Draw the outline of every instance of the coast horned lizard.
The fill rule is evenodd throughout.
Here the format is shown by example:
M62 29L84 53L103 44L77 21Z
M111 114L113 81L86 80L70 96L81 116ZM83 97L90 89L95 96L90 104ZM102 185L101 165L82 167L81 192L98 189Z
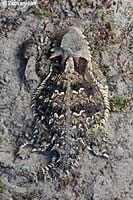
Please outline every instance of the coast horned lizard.
M42 171L46 177L59 178L66 177L70 174L73 174L74 168L77 167L81 155L86 147L94 153L94 154L107 157L108 143L107 145L106 138L105 123L108 117L109 111L108 88L106 84L106 80L99 68L92 62L88 44L81 32L77 27L71 27L62 32L51 50L51 54L50 58L53 60L48 73L43 80L40 85L35 91L33 95L31 105L33 116L35 120L35 131L34 140L38 140L39 144L38 151L44 153L47 151L51 151L51 156L49 165L43 166ZM36 144L33 148L37 149Z

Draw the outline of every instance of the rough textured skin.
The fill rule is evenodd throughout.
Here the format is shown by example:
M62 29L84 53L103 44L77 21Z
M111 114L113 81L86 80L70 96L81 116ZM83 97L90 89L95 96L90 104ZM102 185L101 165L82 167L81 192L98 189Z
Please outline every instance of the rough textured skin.
M41 167L45 177L59 178L60 177L66 177L70 174L73 174L74 167L77 166L80 159L80 155L87 146L94 154L107 157L107 150L108 146L105 139L106 137L106 132L104 127L109 113L108 89L106 85L106 81L103 75L97 66L91 61L91 57L87 42L78 28L74 27L71 27L62 33L55 43L54 47L51 51L53 52L50 58L57 60L61 57L60 63L52 62L48 73L40 85L36 90L32 98L31 106L36 125L35 126L36 130L34 134L34 138L32 143L35 151L39 151L44 153L50 149L51 155L49 166ZM34 144L38 142L40 146Z

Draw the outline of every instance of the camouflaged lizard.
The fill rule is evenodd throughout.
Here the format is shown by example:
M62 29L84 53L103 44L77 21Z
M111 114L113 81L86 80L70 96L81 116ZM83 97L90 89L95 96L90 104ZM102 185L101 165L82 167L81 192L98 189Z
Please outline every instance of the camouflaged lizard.
M45 152L49 149L52 153L49 165L42 167L42 171L45 177L59 178L67 176L74 173L74 168L78 166L79 161L83 151L87 148L97 155L108 157L107 148L108 150L108 146L106 139L105 123L108 117L109 111L108 88L106 84L106 80L102 73L95 63L91 59L89 48L87 42L79 29L75 27L71 27L62 32L51 50L52 53L50 57L53 61L46 76L34 93L32 99L31 106L36 128L35 137L39 137L40 146L38 150L40 152ZM55 60L61 60L57 64Z

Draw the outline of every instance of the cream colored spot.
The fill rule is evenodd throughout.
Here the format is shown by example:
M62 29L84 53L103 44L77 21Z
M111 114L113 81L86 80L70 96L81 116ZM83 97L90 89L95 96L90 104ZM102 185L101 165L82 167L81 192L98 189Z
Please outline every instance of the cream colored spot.
M44 102L48 102L49 101L49 97L47 97L44 101Z
M61 96L65 94L66 93L62 92L57 94L59 95L60 96Z
M85 114L85 110L81 110L80 112L81 116L84 112Z
M58 95L54 93L53 94L51 97L51 99L53 99Z
M49 121L49 125L50 124L53 122L53 118L52 117Z
M53 107L56 107L58 104L55 102L53 102ZM50 100L50 102L51 102L51 101Z
M54 118L57 118L55 119L59 118L58 114L56 113L54 113Z
M81 110L79 113L73 112L73 115L76 116L81 116L84 112L85 114L85 110Z
M79 114L75 112L73 112L73 115L76 116L80 116L80 112Z
M87 118L86 119L86 123L89 124L91 120L91 118L89 117Z
M83 90L84 92L84 88L80 88L79 91L80 94Z
M75 119L73 119L72 122L72 124L77 124L77 120Z
M78 92L74 90L72 90L73 95L74 94L78 94Z
M76 129L76 126L75 125L71 128Z
M53 91L58 94L60 92L57 90Z
M63 114L59 116L59 119L65 118L65 116Z
M82 128L82 124L79 124L79 128Z

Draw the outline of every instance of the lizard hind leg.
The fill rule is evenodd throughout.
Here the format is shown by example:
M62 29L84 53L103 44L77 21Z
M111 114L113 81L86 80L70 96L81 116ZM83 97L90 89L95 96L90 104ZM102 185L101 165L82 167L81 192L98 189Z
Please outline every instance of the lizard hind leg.
M92 139L90 144L89 142L88 149L88 150L92 152L94 154L98 156L104 157L105 158L109 158L110 147L111 149L112 145L108 142L107 131L106 133L105 128L100 126L101 127L98 127L95 131L94 137Z
M58 151L56 150L52 150L50 154L51 154L49 157L49 164L44 167L40 168L42 169L42 172L44 177L44 181L46 181L46 179L58 179L60 175L60 171L57 166L59 161L60 161L60 156Z

